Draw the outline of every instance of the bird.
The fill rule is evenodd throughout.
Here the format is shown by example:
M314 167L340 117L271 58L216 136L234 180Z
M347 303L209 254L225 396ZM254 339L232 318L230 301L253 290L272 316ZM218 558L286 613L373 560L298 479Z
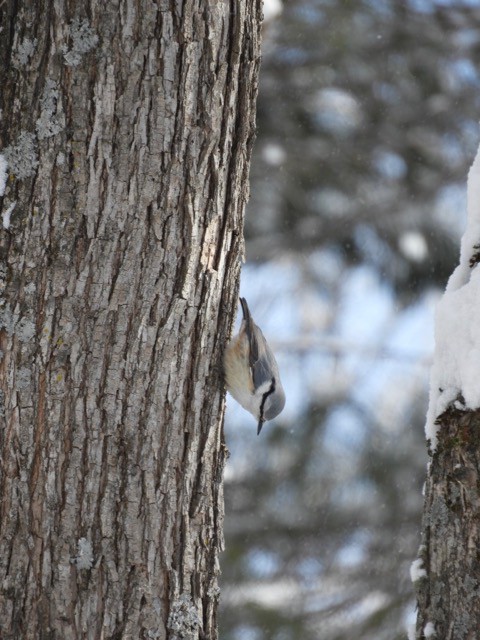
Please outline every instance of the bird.
M286 400L285 393L280 378L279 369L274 355L258 325L254 322L246 299L241 297L240 301L242 309L243 317L239 332L227 345L224 355L224 364L225 380L228 391L237 402L258 420L257 433L259 435L265 422L277 417L283 410Z

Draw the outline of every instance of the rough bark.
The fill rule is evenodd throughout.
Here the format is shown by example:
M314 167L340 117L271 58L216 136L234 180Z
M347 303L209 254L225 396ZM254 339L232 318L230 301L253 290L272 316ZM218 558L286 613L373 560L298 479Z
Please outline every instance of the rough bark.
M260 0L208 1L126 0L71 2L64 0L6 0L0 4L1 125L0 150L8 159L10 177L0 211L16 202L8 229L0 229L2 304L0 312L2 423L0 431L0 626L2 639L145 638L216 638L218 554L222 544L222 476L225 454L222 431L224 393L219 364L236 310L239 269L243 250L243 219L252 139L259 58Z
M480 411L462 411L452 408L438 418L438 443L431 460L426 484L422 544L419 555L425 575L415 582L418 599L417 638L435 637L444 640L478 640L480 627L480 447Z

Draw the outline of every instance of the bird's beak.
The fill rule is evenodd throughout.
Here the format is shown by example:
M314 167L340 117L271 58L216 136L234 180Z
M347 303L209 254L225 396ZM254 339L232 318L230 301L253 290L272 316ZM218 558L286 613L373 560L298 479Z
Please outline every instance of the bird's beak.
M264 420L259 420L258 425L257 431L257 435L259 435L262 429L264 422Z

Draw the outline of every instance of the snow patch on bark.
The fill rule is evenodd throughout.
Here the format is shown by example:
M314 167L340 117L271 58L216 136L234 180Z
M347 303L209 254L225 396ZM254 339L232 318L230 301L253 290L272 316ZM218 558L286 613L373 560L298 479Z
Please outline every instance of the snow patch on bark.
M427 576L427 573L424 567L422 558L418 558L412 562L410 569L410 575L412 583L414 583L423 578Z
M416 621L412 623L408 624L406 628L408 640L416 640Z
M16 201L14 201L14 202L10 204L8 208L2 213L2 225L4 229L9 229L11 220L11 215L16 205Z

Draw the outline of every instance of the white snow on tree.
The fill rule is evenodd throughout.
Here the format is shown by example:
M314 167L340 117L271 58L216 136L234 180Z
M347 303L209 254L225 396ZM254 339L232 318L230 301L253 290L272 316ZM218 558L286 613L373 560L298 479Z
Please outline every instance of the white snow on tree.
M435 329L435 352L430 384L430 396L426 427L426 434L433 450L437 443L437 419L449 406L464 410L480 408L480 386L477 382L480 378L480 324L471 316L480 299L480 269L474 267L480 260L480 148L468 174L468 216L467 227L462 239L460 262L448 281L445 293L437 307Z

